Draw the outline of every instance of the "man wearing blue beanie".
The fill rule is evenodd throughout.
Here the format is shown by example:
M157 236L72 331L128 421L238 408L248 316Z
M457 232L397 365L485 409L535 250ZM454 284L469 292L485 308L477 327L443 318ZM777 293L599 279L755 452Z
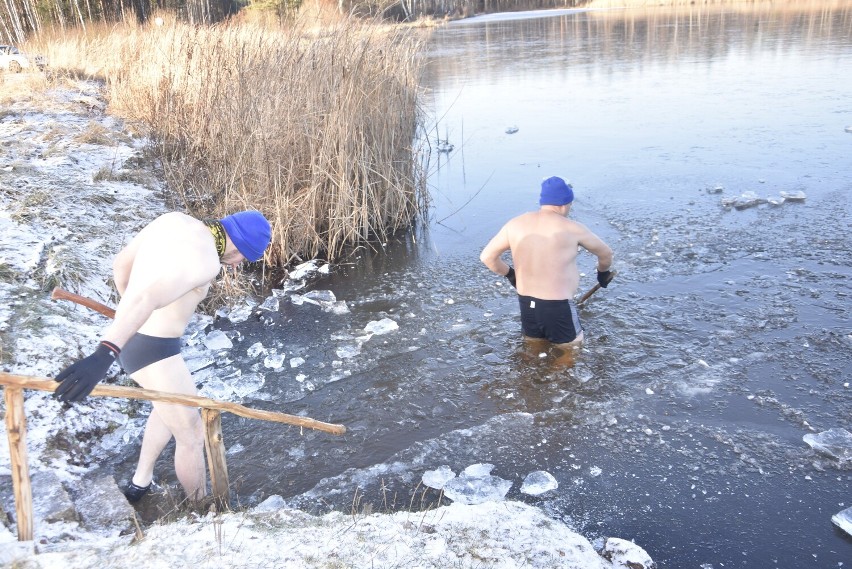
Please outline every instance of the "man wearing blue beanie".
M57 397L65 403L83 400L104 377L112 364L117 360L127 374L143 388L190 395L196 395L195 384L181 354L181 337L198 304L206 297L210 285L224 265L235 266L246 259L253 262L261 259L271 239L271 225L259 211L243 211L218 220L202 221L178 212L164 214L145 226L117 255L113 264L113 279L121 297L112 323L106 330L96 350L91 355L68 366L55 377L60 383L56 390ZM125 490L128 501L135 502L142 498L151 487L155 462L171 438L175 438L175 467L177 477L191 502L206 496L206 481L203 428L198 409L153 401L153 409L147 421L136 471Z
M567 218L574 199L573 187L558 177L549 177L541 183L540 210L520 215L507 222L485 247L480 256L481 261L494 273L506 277L518 290L523 335L526 340L537 341L547 340L564 348L580 348L584 337L576 306L572 300L579 286L579 272L576 262L580 246L597 256L597 280L602 287L606 287L612 277L610 269L614 255L610 247L584 225ZM514 267L503 261L502 256L506 251L510 251Z

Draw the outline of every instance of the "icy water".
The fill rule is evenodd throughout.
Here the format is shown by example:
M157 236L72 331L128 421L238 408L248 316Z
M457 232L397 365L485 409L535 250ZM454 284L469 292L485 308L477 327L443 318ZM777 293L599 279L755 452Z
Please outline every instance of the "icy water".
M248 383L243 403L347 425L345 437L225 416L224 427L232 483L240 502L251 505L275 493L309 511L415 509L435 504L440 494L420 484L424 472L446 465L456 473L475 463L494 464L491 474L513 483L507 497L535 504L588 537L616 536L636 541L664 568L852 567L852 540L832 525L831 516L852 505L852 465L814 452L801 437L833 428L852 430L852 368L850 199L852 173L852 7L835 4L833 9L758 8L680 11L559 11L490 16L457 22L438 30L432 39L426 78L433 150L430 180L434 201L428 225L374 253L365 250L329 275L309 280L309 289L334 292L337 311L286 294L242 322L217 321L235 345L197 376L203 385L239 372ZM556 174L572 181L577 197L571 216L592 228L615 249L618 279L581 309L587 344L575 366L561 366L556 352L526 352L520 341L516 300L510 288L477 261L481 248L507 218L536 207L539 180ZM559 488L536 497L519 492L526 474L540 469L554 475ZM581 256L582 290L593 286L594 257ZM388 318L399 327L371 335L364 327Z

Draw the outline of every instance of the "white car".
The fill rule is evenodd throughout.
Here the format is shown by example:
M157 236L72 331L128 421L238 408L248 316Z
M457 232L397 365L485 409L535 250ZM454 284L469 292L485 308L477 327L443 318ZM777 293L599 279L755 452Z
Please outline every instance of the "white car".
M18 73L25 69L36 67L40 70L45 69L47 62L43 56L37 55L32 57L20 52L16 47L9 45L0 45L0 68L14 73Z

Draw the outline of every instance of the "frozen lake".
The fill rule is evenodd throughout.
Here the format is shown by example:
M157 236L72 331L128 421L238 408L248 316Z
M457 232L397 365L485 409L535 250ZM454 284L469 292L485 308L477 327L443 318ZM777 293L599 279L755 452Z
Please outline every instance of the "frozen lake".
M311 288L334 293L319 304L286 294L243 322L218 321L234 346L196 377L214 395L214 378L245 377L243 403L347 425L349 433L339 437L225 416L223 421L232 483L241 502L251 505L274 493L310 511L371 507L375 510L427 507L441 496L421 483L422 475L490 463L490 475L511 483L507 496L535 504L588 537L615 536L636 541L663 567L838 567L852 564L852 539L831 524L831 516L852 505L852 465L814 452L802 437L834 428L852 430L852 331L850 324L852 141L852 4L807 9L792 5L672 11L557 11L472 19L441 27L431 40L426 78L433 150L430 180L433 203L428 226L312 280ZM557 354L524 352L513 291L478 262L479 251L507 218L537 207L538 183L552 174L571 180L577 197L571 216L588 225L615 249L618 279L580 311L588 341L573 369L554 364ZM539 470L551 474L559 487L536 495L520 492L526 476ZM580 258L583 291L593 285L594 257ZM173 477L169 456L157 472Z

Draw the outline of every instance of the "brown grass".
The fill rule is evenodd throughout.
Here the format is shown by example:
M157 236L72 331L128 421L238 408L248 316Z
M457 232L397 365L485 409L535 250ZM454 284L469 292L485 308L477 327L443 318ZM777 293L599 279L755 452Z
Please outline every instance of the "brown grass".
M273 224L273 244L265 260L278 265L322 255L334 258L353 245L372 239L386 239L390 233L409 227L426 204L425 179L413 142L422 116L418 104L418 86L420 41L412 30L348 20L316 27L316 20L303 19L289 28L243 22L199 28L168 20L164 26L87 28L87 32L42 38L29 49L46 54L53 70L104 80L111 111L146 125L163 165L167 181L181 207L199 217L221 216L247 207L262 210Z

